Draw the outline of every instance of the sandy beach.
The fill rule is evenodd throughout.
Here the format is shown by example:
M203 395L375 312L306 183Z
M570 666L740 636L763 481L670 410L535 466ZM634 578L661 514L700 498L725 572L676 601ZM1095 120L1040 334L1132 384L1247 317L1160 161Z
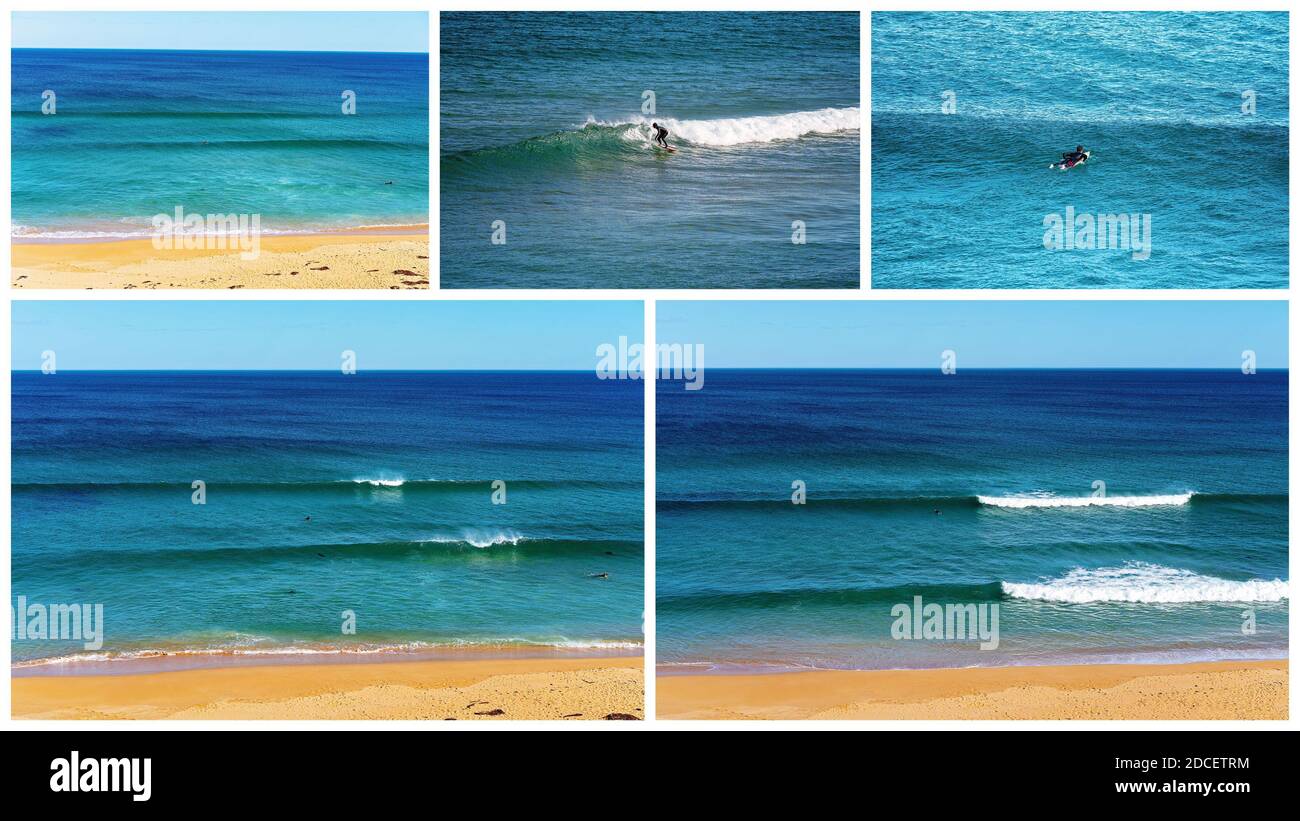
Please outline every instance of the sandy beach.
M1149 665L1095 665L879 671L822 671L753 675L660 675L657 679L657 717L667 719L1287 719L1288 677L1286 661Z
M12 716L17 719L392 719L471 720L488 719L619 720L644 719L643 659L639 657L492 659L232 667L121 675L12 677Z
M203 288L208 289L271 289L294 288L337 289L424 289L429 287L429 241L426 226L410 226L410 233L369 234L361 233L262 236L256 259L242 259L239 249L155 249L150 239L81 243L15 243L12 247L11 284L16 288L139 289Z

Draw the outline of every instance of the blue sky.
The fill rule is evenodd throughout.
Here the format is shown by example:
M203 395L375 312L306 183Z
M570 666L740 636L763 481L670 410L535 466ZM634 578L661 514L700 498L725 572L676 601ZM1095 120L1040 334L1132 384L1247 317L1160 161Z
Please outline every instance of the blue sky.
M594 370L597 346L605 342L617 345L620 334L641 342L644 309L641 302L539 301L80 301L14 301L11 367L17 370L39 370L43 351L55 351L58 370L337 370L343 350L355 350L360 370L403 369L517 369Z
M12 15L12 45L16 48L101 48L124 49L339 51L364 51L429 52L429 20L424 12L17 12Z
M1241 301L843 301L657 302L657 343L704 343L705 367L938 367L942 350L956 351L958 368L1070 367L1240 368L1243 349L1255 350L1258 368L1288 368L1286 303L1282 302Z

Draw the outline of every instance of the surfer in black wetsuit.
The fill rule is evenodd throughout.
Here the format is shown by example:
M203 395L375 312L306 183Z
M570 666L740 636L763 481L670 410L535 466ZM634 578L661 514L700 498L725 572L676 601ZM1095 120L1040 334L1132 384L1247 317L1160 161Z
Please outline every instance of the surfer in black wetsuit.
M666 142L666 137L669 131L665 128L660 126L656 123L652 123L652 127L655 132L654 141L665 149L670 148Z
M1066 167L1071 167L1086 158L1083 145L1077 145L1074 152L1062 152L1062 165Z

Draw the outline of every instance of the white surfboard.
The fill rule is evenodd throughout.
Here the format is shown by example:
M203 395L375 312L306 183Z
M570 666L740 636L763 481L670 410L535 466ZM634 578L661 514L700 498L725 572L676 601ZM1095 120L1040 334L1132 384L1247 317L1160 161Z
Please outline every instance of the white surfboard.
M1083 152L1085 156L1073 165L1067 166L1061 163L1055 163L1049 164L1049 169L1054 169L1058 168L1063 171L1069 170L1071 168L1081 166L1085 164L1090 158L1092 151L1088 150Z

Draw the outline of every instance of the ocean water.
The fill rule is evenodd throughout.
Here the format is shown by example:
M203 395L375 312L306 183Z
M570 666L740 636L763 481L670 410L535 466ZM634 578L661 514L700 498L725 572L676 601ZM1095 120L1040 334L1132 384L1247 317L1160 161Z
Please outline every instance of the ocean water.
M872 285L881 288L1286 288L1288 283L1288 209L1289 147L1288 19L1285 13L877 13L872 14ZM1136 259L1125 249L1045 250L1044 217L1065 215L1072 205L1075 214L1150 214L1150 258ZM1063 172L1046 167L1080 143L1094 153L1085 165ZM956 114L940 113L945 91L956 92ZM1255 114L1242 112L1244 91L1255 92Z
M172 215L178 206L188 213L260 214L263 232L289 232L428 223L428 54L13 49L11 67L13 236L38 239L112 238L149 235L152 215ZM43 91L56 92L57 114L41 114ZM356 115L342 115L343 91L356 92Z
M50 659L116 660L167 655L194 663L263 655L414 652L472 649L499 652L589 650L637 652L643 606L642 383L596 380L593 374L566 372L379 372L348 375L314 372L13 372L13 593L32 603L103 603L107 641L94 653L74 641L14 641L15 664L51 671ZM506 481L506 505L491 504L492 480ZM192 481L206 481L206 505L191 504ZM356 635L341 634L343 610L356 612ZM607 424L590 424L596 411Z
M443 13L440 17L441 277L445 287L715 287L720 288L859 287L860 29L856 13ZM668 128L673 155L650 148L651 120ZM806 245L791 242L794 220L806 222ZM492 244L493 223L504 221L506 244ZM642 113L642 93L655 92L654 113Z
M666 671L816 668L872 669L1287 657L1288 635L1287 372L1145 371L964 370L953 376L927 371L710 370L705 389L693 393L668 380L658 384L656 568L658 662ZM999 605L999 647L981 651L976 641L893 639L894 605L913 605L916 595L926 604ZM795 480L806 482L807 504L790 503ZM1253 607L1257 632L1244 635L1242 613ZM1105 482L1105 499L1093 498L1095 480Z

